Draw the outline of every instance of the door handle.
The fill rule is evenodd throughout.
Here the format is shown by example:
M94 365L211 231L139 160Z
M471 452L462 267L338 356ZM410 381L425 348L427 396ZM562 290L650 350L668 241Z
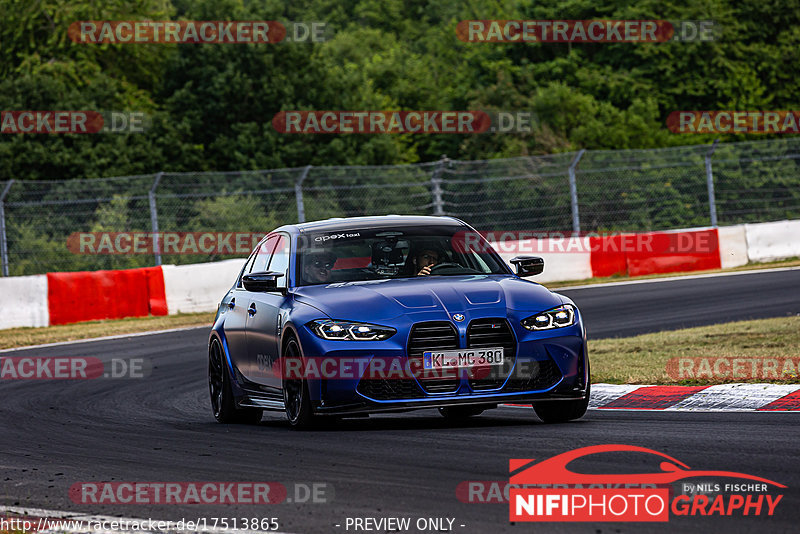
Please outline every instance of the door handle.
M251 316L255 315L257 311L255 304L256 303L251 303L248 309L248 314Z
M234 298L227 304L228 308L232 310L235 308L235 298Z

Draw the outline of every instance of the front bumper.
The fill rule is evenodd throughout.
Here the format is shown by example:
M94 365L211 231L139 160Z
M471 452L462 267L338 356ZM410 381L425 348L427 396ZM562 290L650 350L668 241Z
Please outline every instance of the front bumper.
M319 406L315 408L316 413L323 415L338 415L372 413L382 413L403 412L421 409L457 406L484 405L495 408L497 404L532 404L543 401L571 401L585 399L587 394L586 390L568 393L545 392L540 394L517 394L499 395L495 394L477 395L466 397L450 397L428 398L417 401L395 401L377 404L373 402L364 401L347 405L335 405Z
M575 400L585 398L588 381L588 363L583 328L579 320L575 325L551 331L531 332L520 328L512 328L516 345L514 366L506 376L488 386L481 387L465 376L461 376L451 390L435 393L426 388L424 382L414 377L377 378L365 377L360 374L330 378L307 377L309 392L317 414L332 414L393 412L458 405L495 405L499 403L515 403L526 404L548 400ZM390 339L379 342L350 342L322 340L305 328L299 333L304 358L343 359L365 362L360 368L369 368L369 362L376 359L395 360L408 363L407 338L402 329Z

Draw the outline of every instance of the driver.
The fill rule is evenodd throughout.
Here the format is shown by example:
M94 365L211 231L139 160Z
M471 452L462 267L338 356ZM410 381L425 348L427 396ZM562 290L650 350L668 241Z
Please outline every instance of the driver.
M317 284L328 283L331 279L331 270L337 259L333 253L326 251L308 251L303 258L303 277L308 282Z
M430 274L430 269L440 261L439 255L437 251L430 249L422 249L414 256L413 261L414 268L415 270L419 269L416 276L426 276Z

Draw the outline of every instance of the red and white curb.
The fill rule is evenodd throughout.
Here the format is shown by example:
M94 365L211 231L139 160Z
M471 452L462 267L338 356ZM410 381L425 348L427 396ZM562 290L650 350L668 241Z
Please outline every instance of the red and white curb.
M767 384L733 383L708 386L674 386L593 384L589 408L604 410L646 410L715 412L720 411L800 411L800 384Z

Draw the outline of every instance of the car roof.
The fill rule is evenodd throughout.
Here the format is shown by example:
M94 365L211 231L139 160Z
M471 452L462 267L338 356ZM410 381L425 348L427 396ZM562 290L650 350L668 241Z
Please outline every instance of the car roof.
M287 230L301 233L323 231L343 231L370 228L377 228L407 226L456 226L460 227L467 226L464 222L452 217L438 216L418 216L387 215L383 216L374 216L338 218L288 225L277 230Z

